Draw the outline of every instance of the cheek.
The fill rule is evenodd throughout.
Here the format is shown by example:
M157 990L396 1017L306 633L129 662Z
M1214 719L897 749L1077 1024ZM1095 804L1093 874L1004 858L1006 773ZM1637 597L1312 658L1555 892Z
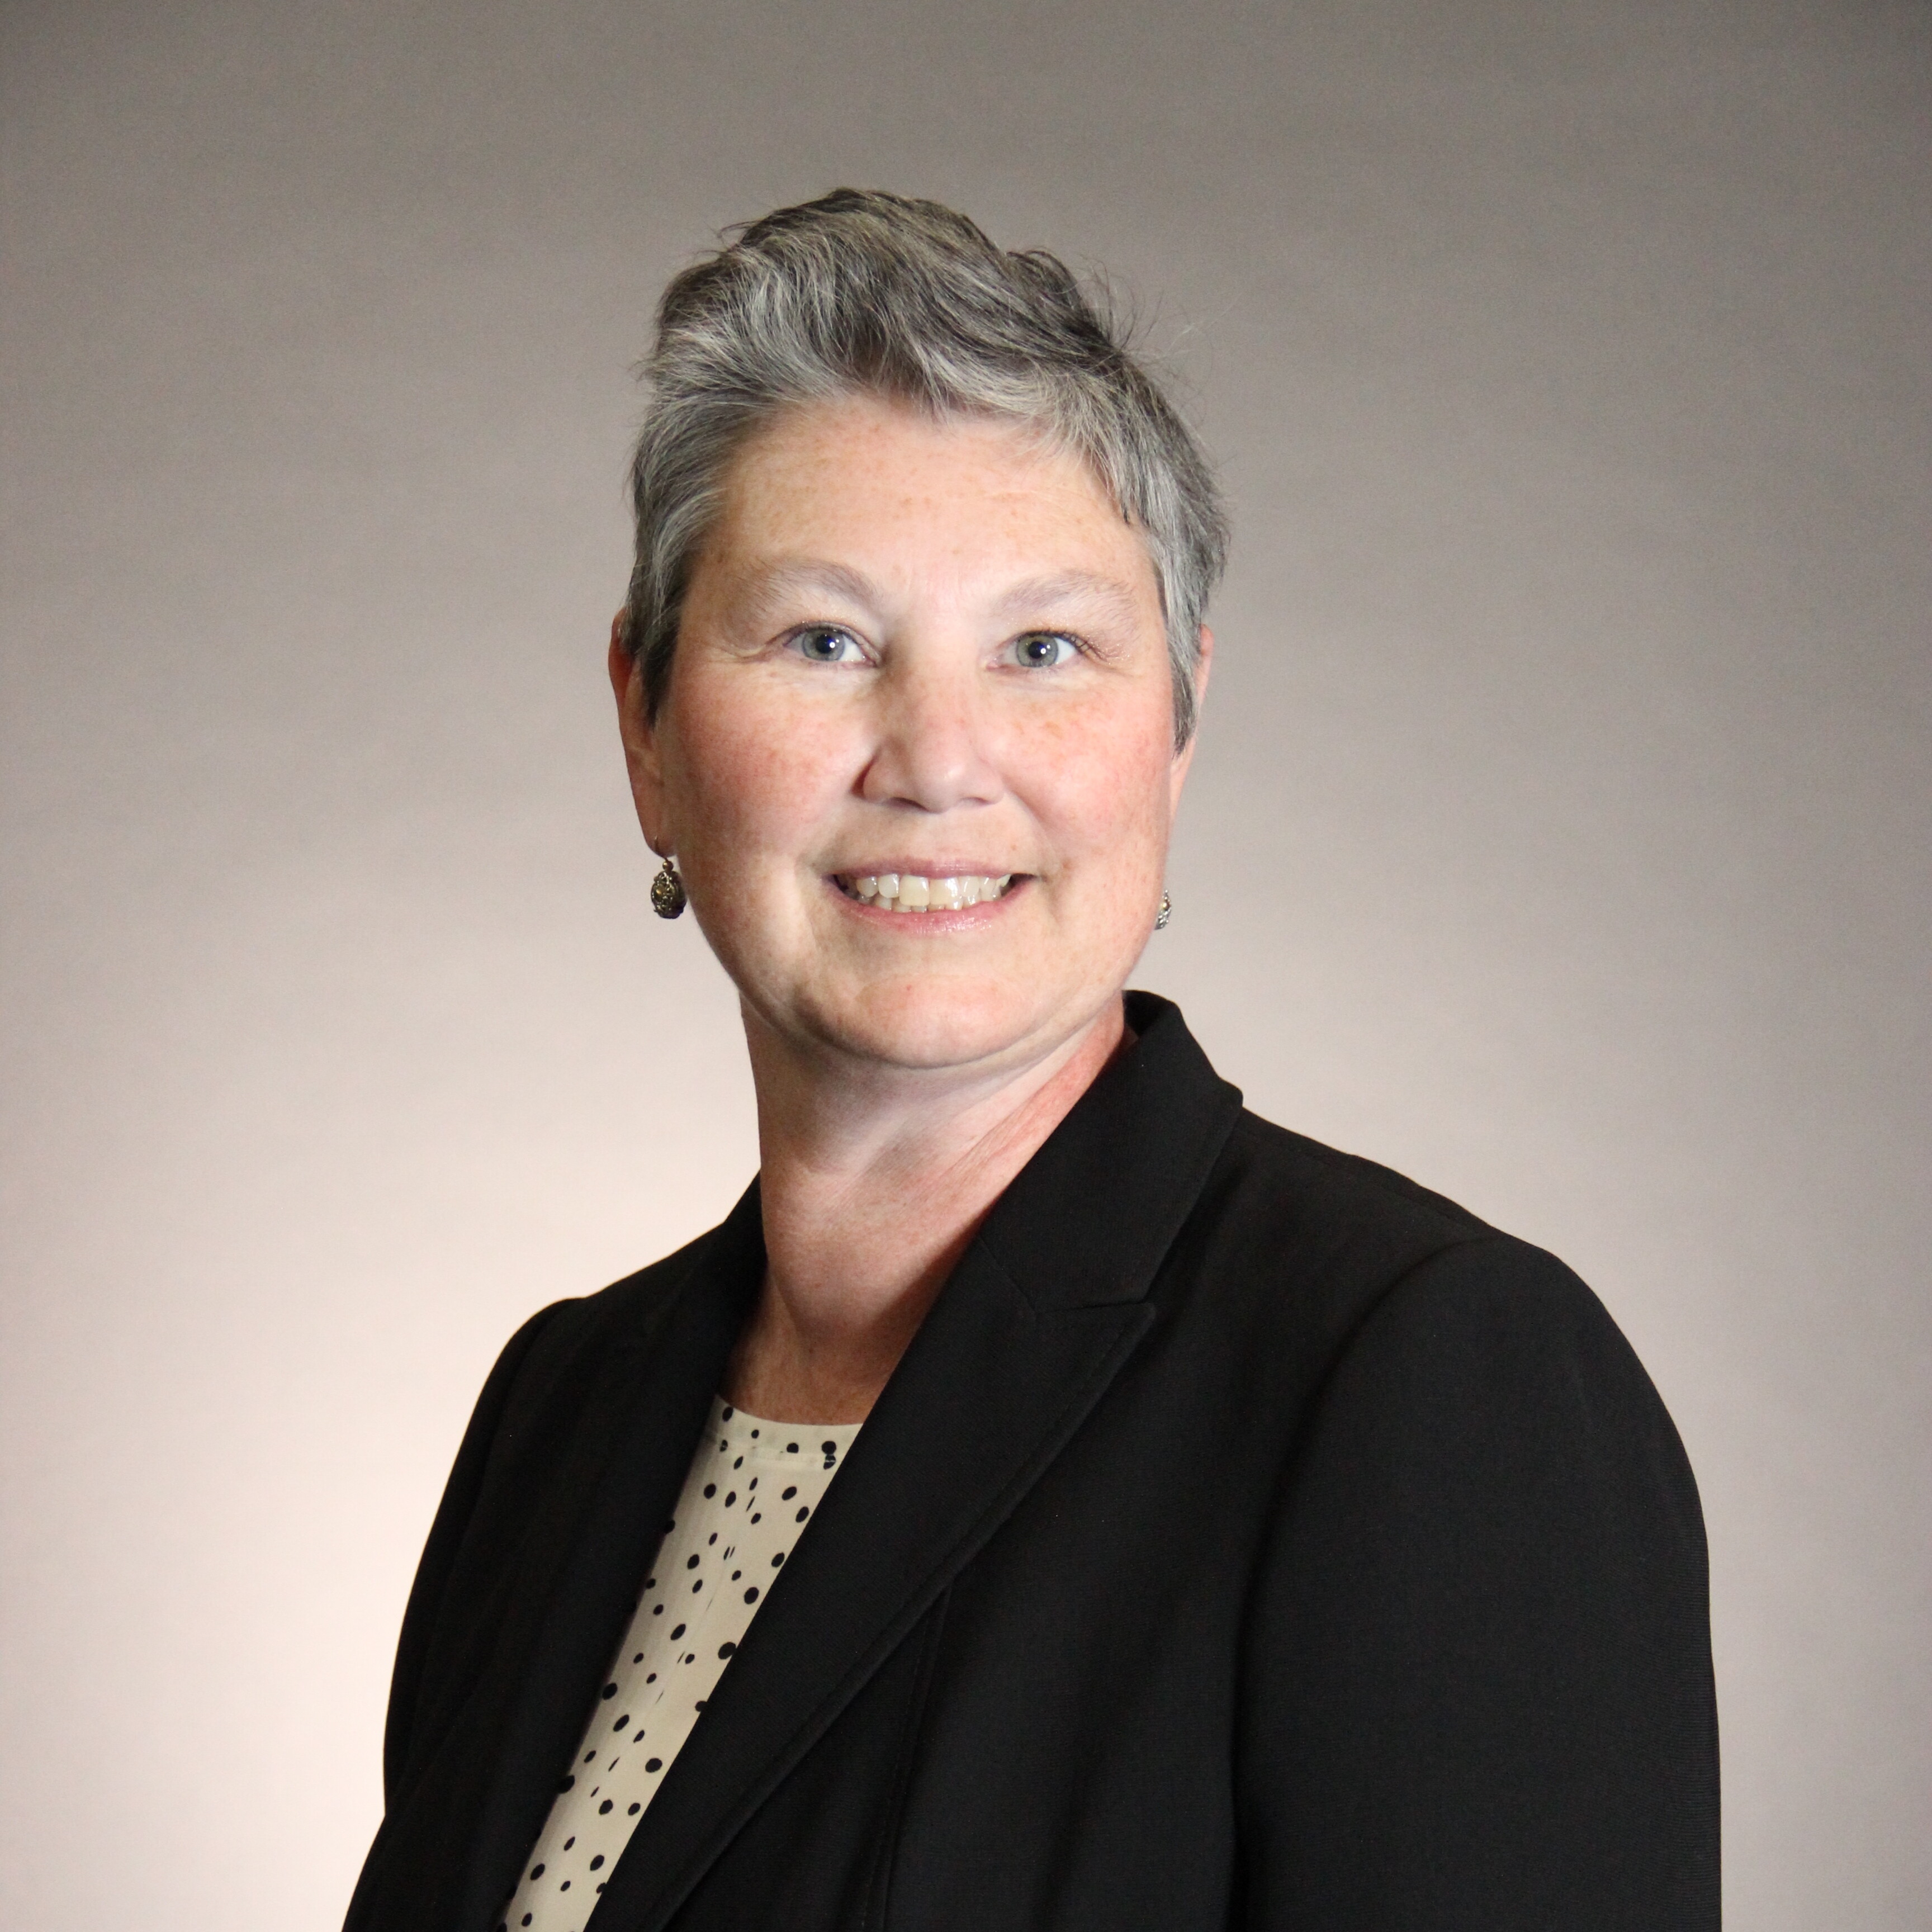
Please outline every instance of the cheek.
M847 786L848 734L835 718L800 714L794 706L778 715L748 680L728 693L708 689L704 681L696 680L675 722L674 788L680 837L689 848L739 854L794 844L822 803L842 794Z
M1137 705L1110 718L1072 717L1053 721L1031 749L1041 815L1054 824L1072 854L1112 856L1126 867L1144 864L1163 850L1171 814L1172 724L1165 712L1154 718Z

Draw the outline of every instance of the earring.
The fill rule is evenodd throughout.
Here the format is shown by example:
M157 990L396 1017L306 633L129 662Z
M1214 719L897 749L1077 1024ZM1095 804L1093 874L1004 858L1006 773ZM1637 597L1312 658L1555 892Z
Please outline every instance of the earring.
M652 878L650 887L651 904L658 917L672 920L682 914L687 903L686 889L676 866L674 856L667 855L658 872Z
M1155 931L1163 930L1168 926L1173 909L1170 896L1164 891L1160 904L1154 923Z

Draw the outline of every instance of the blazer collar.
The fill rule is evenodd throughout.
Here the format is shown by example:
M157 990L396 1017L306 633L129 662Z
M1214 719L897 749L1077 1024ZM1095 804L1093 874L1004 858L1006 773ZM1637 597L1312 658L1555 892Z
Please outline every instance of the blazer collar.
M1243 1105L1240 1091L1216 1076L1173 1004L1145 992L1128 993L1126 1017L1138 1038L1095 1082L995 1206L978 1237L1042 1312L1137 1300L1142 1296L1203 1186Z
M659 1932L752 1814L1024 1496L1083 1421L1154 1317L1144 1296L1234 1125L1241 1096L1214 1074L1172 1005L1145 994L1130 994L1129 1019L1139 1038L1090 1088L1004 1196L954 1272L874 1411L827 1498L788 1562L613 1874L591 1923L596 1932ZM581 1664L568 1722L580 1723L606 1658ZM592 1526L591 1539L638 1535L634 1510ZM641 1572L634 1563L618 1608L627 1610ZM743 1276L729 1284L713 1272L713 1292L744 1294ZM669 1478L681 1479L696 1422Z

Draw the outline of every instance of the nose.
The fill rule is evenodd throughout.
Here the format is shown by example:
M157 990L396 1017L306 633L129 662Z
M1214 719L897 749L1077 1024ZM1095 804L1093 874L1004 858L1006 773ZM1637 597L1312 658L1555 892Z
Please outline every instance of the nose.
M860 782L860 794L869 802L907 806L930 812L942 812L965 804L993 802L1004 795L1004 786L991 740L993 724L972 668L915 660L910 652L889 668L878 684L879 710L875 746Z

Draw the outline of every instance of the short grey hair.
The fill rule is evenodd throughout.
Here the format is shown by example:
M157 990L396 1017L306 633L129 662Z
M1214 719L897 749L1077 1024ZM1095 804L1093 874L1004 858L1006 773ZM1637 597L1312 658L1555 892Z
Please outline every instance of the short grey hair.
M654 348L641 368L649 395L629 476L637 544L620 636L643 673L647 709L654 717L669 687L682 605L700 548L715 520L730 461L749 437L786 410L860 394L886 396L933 413L1011 421L1082 457L1147 544L1160 586L1172 670L1177 749L1195 730L1200 626L1226 555L1227 526L1214 477L1201 447L1157 382L1130 350L1103 292L1087 290L1060 260L1042 250L1002 251L969 219L938 204L878 191L842 189L727 232L722 249L676 276L661 298Z

